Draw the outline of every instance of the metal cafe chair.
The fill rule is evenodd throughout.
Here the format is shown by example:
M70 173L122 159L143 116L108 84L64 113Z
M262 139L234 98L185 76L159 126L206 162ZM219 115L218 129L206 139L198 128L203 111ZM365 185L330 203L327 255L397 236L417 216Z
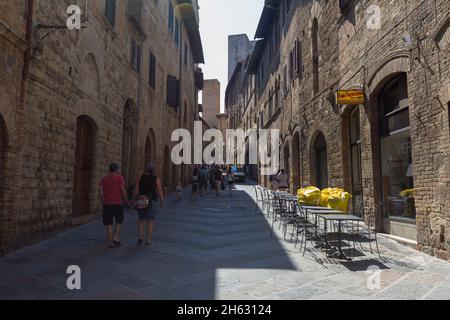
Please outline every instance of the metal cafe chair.
M285 206L286 210L282 213L282 222L283 228L284 240L288 240L286 239L288 227L291 226L295 231L295 227L298 217L296 205L296 201L283 197L283 198L285 202ZM294 233L293 235L292 233L291 240L292 241Z
M295 202L294 206L296 214L296 217L294 225L294 231L293 235L297 237L296 238L295 246L296 248L300 241L300 252L303 248L303 256L305 255L307 246L307 241L309 240L313 243L313 235L316 227L315 223L311 222L308 218L307 212L302 207L302 206Z
M255 208L254 212L257 212L260 208L260 204L262 207L262 200L260 191L261 187L259 185L255 185L254 187L256 198L255 204Z
M269 217L273 216L273 204L274 192L271 190L267 188L266 190L265 188L266 207L266 209L264 212L266 217Z
M284 202L282 198L279 193L275 193L274 192L271 207L272 205L272 231L271 235L273 236L275 223L280 222L279 228L280 230L283 213L286 210Z
M349 233L350 239L354 241L354 248L357 241L362 250L364 250L363 243L368 243L371 254L375 253L374 252L372 245L374 241L379 258L382 259L378 243L378 235L376 229L376 218L377 214L381 208L379 205L375 205L374 208L371 208L369 214L366 218L366 223L362 222L356 223L356 227L347 230L347 235Z
M261 187L260 190L260 196L262 200L262 207L261 214L265 215L265 213L268 207L268 202L269 200L267 194L267 188L263 187Z
M269 208L270 204L269 196L267 188L262 188L261 190L262 194L261 194L263 201L263 207L262 214L265 216Z

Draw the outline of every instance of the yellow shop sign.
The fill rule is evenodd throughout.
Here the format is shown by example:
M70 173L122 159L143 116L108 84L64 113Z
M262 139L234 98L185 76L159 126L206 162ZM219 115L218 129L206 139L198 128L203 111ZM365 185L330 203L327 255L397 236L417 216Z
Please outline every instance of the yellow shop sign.
M365 95L363 90L341 90L337 91L337 104L340 105L363 105L365 102Z

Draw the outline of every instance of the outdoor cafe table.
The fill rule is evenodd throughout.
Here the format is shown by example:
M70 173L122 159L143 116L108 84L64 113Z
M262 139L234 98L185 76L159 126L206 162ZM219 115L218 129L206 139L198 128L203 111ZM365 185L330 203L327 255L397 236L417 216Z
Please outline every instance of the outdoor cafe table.
M325 214L322 214L318 216L325 221L325 227L327 224L327 222L334 221L334 222L338 222L338 251L333 254L333 257L335 257L339 259L351 260L343 253L342 248L342 222L359 222L363 221L363 219L359 217L353 215L341 214L333 214L329 215ZM325 229L325 235L327 232L326 227Z
M333 209L332 209L325 207L302 206L302 208L306 210L307 214L311 214L311 215L315 216L315 220L314 224L315 226L315 230L314 239L318 239L318 233L317 235L318 225L318 216L321 215L329 215L344 214L344 212Z

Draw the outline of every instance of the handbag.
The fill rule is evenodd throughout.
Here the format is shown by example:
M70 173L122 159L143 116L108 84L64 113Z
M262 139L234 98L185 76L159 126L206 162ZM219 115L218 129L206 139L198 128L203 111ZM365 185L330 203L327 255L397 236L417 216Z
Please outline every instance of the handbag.
M141 196L138 196L134 206L136 210L147 210L150 206L150 201L149 197L144 195L139 195Z

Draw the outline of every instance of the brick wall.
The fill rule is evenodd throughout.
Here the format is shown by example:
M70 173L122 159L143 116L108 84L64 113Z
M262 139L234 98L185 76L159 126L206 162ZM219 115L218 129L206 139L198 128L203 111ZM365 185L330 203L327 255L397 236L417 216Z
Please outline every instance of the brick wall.
M292 186L314 184L314 165L312 148L317 132L323 133L327 142L327 154L329 185L351 190L351 177L348 138L348 115L351 108L333 105L333 94L338 89L365 89L367 99L365 106L360 108L360 121L362 145L362 178L365 212L376 216L378 229L382 231L384 219L381 210L375 209L382 202L380 174L380 148L378 135L377 94L384 84L394 76L402 72L406 73L408 84L414 178L416 191L417 231L418 248L425 252L448 260L449 244L450 140L448 128L448 87L450 79L449 22L450 3L446 1L422 1L394 2L385 0L371 1L359 1L343 15L340 11L339 1L293 1L294 12L290 13L290 24L284 29L280 49L280 58L273 61L268 81L258 98L257 107L258 113L264 111L275 81L288 62L295 40L300 40L302 49L302 75L288 84L288 94L281 100L282 110L272 121L271 127L282 129L283 143L290 145L288 163L290 168L298 162L300 175L294 175L294 170L290 171ZM316 95L313 90L312 27L313 18L318 20L319 76L319 89ZM381 10L381 30L367 28L369 5L377 5ZM296 132L300 134L299 151L299 162L292 146L293 137Z
M164 164L163 151L166 146L172 147L171 132L181 126L192 131L197 101L193 71L194 65L188 36L184 27L181 37L182 41L178 48L167 28L166 1L160 1L156 10L154 1L143 1L145 7L142 25L147 37L142 36L128 17L127 1L117 1L116 24L113 28L104 17L104 1L90 2L89 20L84 25L88 28L78 31L64 31L52 33L41 42L43 50L35 52L26 86L25 119L17 124L19 105L24 46L23 2L9 1L0 3L0 31L7 30L0 33L0 94L0 115L5 121L9 139L6 155L6 165L5 204L0 213L0 248L2 252L23 246L75 225L86 222L97 216L100 211L96 190L100 178L107 173L108 164L112 162L123 163L124 110L127 104L133 104L135 117L132 126L131 170L127 180L134 182L144 168L147 138L151 135L152 160L156 165L158 173L162 178ZM94 128L92 160L89 176L89 215L75 218L72 213L77 121L80 116L87 117ZM34 25L41 24L65 25L66 2L37 1L34 13ZM166 80L168 74L180 77L181 70L182 103L180 109L173 109L166 105ZM142 61L140 74L131 68L131 39L142 40ZM156 88L151 88L148 84L150 50L156 58ZM171 182L181 173L181 169L170 167ZM187 65L180 56L186 43L189 53ZM35 31L35 44L46 32ZM19 129L24 131L23 141L18 141L17 134Z

